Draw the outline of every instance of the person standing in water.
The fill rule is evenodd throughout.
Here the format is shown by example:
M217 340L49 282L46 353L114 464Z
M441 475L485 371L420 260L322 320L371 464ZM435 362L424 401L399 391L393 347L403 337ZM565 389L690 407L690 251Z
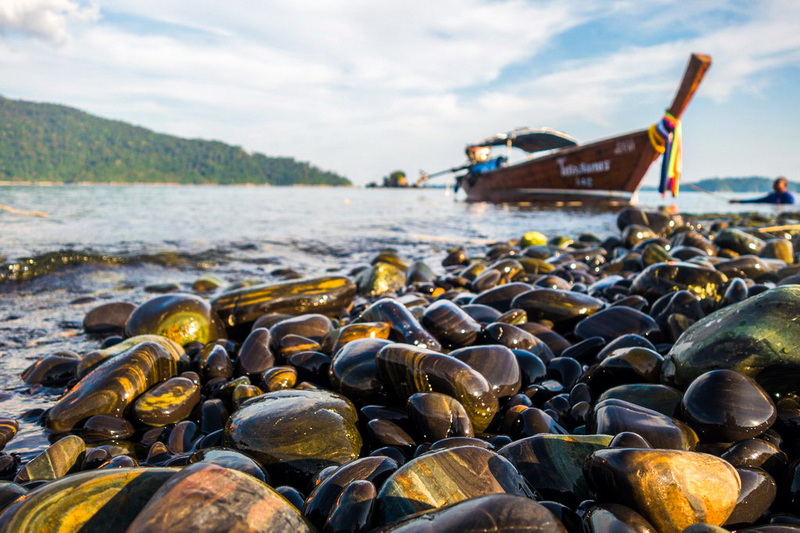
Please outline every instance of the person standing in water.
M758 203L781 204L794 204L795 202L794 196L788 190L788 180L784 177L778 177L773 184L773 192L772 192L761 198L746 200L730 200L730 203Z

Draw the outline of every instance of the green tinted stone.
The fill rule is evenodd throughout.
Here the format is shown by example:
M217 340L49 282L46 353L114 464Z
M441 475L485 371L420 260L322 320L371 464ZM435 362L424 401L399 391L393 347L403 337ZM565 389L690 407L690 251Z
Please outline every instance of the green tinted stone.
M79 437L72 434L56 442L30 461L20 469L14 481L18 483L26 483L31 481L59 479L79 465L86 448L85 442Z
M194 295L182 294L166 294L149 300L136 308L127 321L125 331L127 336L132 336L150 334L161 335L183 346L190 342L196 341L205 344L225 336L224 329L217 316L206 301Z
M800 312L800 285L786 285L765 292L712 313L691 326L681 335L665 358L663 366L663 378L666 383L684 389L698 376L713 369L731 369L752 377L770 394L777 395L800 391L800 323L796 320Z

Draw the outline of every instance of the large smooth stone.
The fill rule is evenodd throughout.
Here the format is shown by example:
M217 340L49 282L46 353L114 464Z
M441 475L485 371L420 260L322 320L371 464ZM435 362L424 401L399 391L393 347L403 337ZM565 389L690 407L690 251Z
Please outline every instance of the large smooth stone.
M421 324L440 342L443 347L450 349L471 345L477 338L481 331L481 325L462 309L449 300L438 300L427 307L421 318Z
M279 355L283 358L287 360L298 353L306 351L321 351L321 346L319 342L297 335L291 334L283 337L280 342Z
M790 265L794 263L794 249L795 247L792 241L782 238L774 238L766 241L766 246L759 252L760 257L778 259Z
M398 468L398 464L391 458L374 456L357 459L338 468L318 485L314 489L309 495L303 508L303 513L310 522L319 528L323 526L329 516L342 492L347 485L357 480L367 480L379 486Z
M367 339L379 339L384 340L388 339L392 331L389 323L385 322L366 322L364 323L352 323L333 330L325 336L322 342L321 350L323 353L335 355L342 348L353 341Z
M572 291L544 288L546 289L535 289L519 295L512 300L511 307L524 310L531 321L547 320L553 322L557 328L570 326L575 322L602 309L605 305L602 300Z
M470 287L474 292L481 292L495 287L502 282L502 274L497 270L487 268L471 282Z
M743 256L716 264L715 268L730 278L749 278L757 281L762 277L773 271L767 262L760 258L752 255L743 255Z
M547 371L545 364L542 359L530 350L511 350L514 354L520 370L521 384L523 388L528 386L545 378ZM548 360L552 360L554 356L548 347L543 342L539 341L539 345L540 351L546 351Z
M0 418L0 450L2 450L7 443L15 437L19 429L19 423L17 420L10 418Z
M692 293L700 300L710 305L714 304L720 300L722 296L720 290L724 283L728 281L728 277L718 271L686 262L670 262L668 263L657 263L646 268L636 276L629 290L630 294L642 295L652 302L668 293L683 290L687 290Z
M369 525L377 495L377 489L372 482L365 480L356 480L347 485L342 492L336 504L324 526L323 531L337 533L365 533L370 529Z
M523 250L530 246L542 246L546 245L548 241L546 236L542 233L538 231L528 231L521 236L519 242L519 248Z
M655 351L644 347L631 347L629 348L621 348L612 352L599 363L592 367L581 377L581 381L589 385L593 392L599 393L613 387L628 384L656 384L660 382L663 357Z
M725 228L716 235L713 241L718 247L731 250L741 255L748 254L758 254L766 245L765 241L738 228Z
M508 460L489 450L472 446L445 449L422 455L408 462L386 480L377 496L379 520L383 523L391 523L414 513L436 509L465 500L489 494L505 493L533 497L524 479Z
M611 388L602 393L597 399L597 404L607 399L617 399L622 400L656 411L669 417L675 417L681 404L682 394L679 390L665 385L655 384L627 384Z
M327 466L343 464L358 457L362 443L361 437L356 426L357 412L349 400L339 394L319 389L306 390L283 390L264 394L248 401L228 419L225 429L226 440L238 449L252 456L265 466L273 480L293 476L291 485L301 482Z
M274 365L275 361L275 357L270 348L271 335L269 330L265 328L255 328L247 337L240 348L236 363L236 368L239 374L251 375L263 372Z
M593 453L608 446L613 438L609 435L562 435L540 434L512 442L500 449L498 453L510 461L524 477L530 486L546 499L558 501L574 508L582 501L593 497L583 475L583 465L587 457Z
M571 343L559 334L546 326L535 322L528 322L519 326L532 335L539 341L529 350L541 358L545 362L549 361L548 354L552 359L552 356L560 356L563 351L571 346ZM542 350L545 346L549 350Z
M394 422L390 420L380 419L373 419L368 421L367 426L368 433L374 448L384 447L388 446L411 451L417 444L414 440L404 429Z
M127 337L150 334L161 335L183 346L190 342L196 341L205 344L225 336L224 329L217 316L206 301L196 296L187 294L166 294L151 299L137 307L131 314L126 323L125 332Z
M498 411L498 402L491 386L481 374L464 363L452 357L405 344L390 344L379 351L377 357L378 373L383 384L400 398L404 399L418 392L438 392L449 395L457 399L465 409L476 431L481 432L487 427Z
M215 378L222 378L226 380L233 376L233 364L229 356L224 347L218 344L212 343L207 345L195 356L194 361L201 374L205 381Z
M280 390L290 389L294 387L297 381L297 371L294 367L288 366L272 367L263 373L261 387L264 391L273 392Z
M168 531L172 533L196 533L230 531L268 532L279 531L309 532L314 531L293 506L269 486L242 472L206 463L196 463L185 468L163 484L127 529L127 533L161 532Z
M84 316L83 323L84 330L88 333L122 333L129 317L137 306L128 302L109 302L93 308Z
M0 517L5 509L21 496L28 494L29 490L21 485L8 481L0 480Z
M513 349L531 350L539 342L532 334L521 328L512 324L500 322L494 322L485 326L483 333L487 344L501 345Z
M515 438L529 437L541 434L553 434L564 435L568 433L567 430L562 427L548 414L543 410L533 407L526 407L522 405L517 408L507 410L505 421L511 422L508 428L508 435ZM515 414L515 409L519 409Z
M469 260L467 256L466 251L463 247L458 247L449 249L446 257L442 261L442 266L464 265L468 264Z
M691 326L681 335L665 358L662 378L666 384L684 389L701 374L716 369L730 369L751 376L772 396L800 391L800 323L796 319L800 312L800 285L786 285L765 292L712 313Z
M86 418L99 414L121 417L133 400L158 382L168 379L177 373L177 358L174 352L170 352L155 342L146 341L111 359L96 368L79 382L48 411L45 424L48 429L55 431L69 431Z
M299 353L307 351L321 351L321 345L316 341L297 335L290 334L283 337L280 342L279 355L286 360Z
M722 369L708 372L695 379L685 392L682 402L684 418L698 433L703 440L718 442L736 442L758 436L771 426L777 415L776 407L769 395L750 377L732 370Z
M79 531L83 533L105 533L111 530L124 531L163 483L176 473L176 469L151 467L98 470L78 473L43 485L15 502L0 515L0 533L35 532L52 532L67 533Z
M370 305L358 318L357 322L385 322L390 324L394 338L398 339L405 343L425 349L440 350L441 346L438 340L425 330L412 313L401 303L395 300L384 298Z
M491 494L456 503L447 507L405 520L385 529L386 533L441 533L448 532L471 533L567 533L567 530L554 514L541 504L526 497L507 494Z
M685 290L669 293L660 298L655 302L650 310L650 314L664 331L668 331L669 321L670 316L678 313L687 317L695 321L702 319L705 315L699 299L693 293Z
M518 361L513 351L504 345L496 345L469 346L452 351L448 355L462 361L481 374L491 386L497 398L504 398L514 395L520 390L522 377Z
M327 316L338 317L342 311L350 306L356 293L356 286L349 278L337 276L273 284L262 284L229 291L212 300L212 309L216 311L225 324L230 327L254 322L257 318L268 313L282 313L295 316L310 313L322 314Z
M139 422L151 426L164 426L168 424L176 424L187 417L200 399L200 385L185 377L177 376L160 383L151 388L138 398L133 405L133 418Z
M771 475L779 479L783 477L786 471L789 460L787 454L774 443L758 438L754 438L738 442L720 454L721 457L736 467L757 467L763 469Z
M453 437L474 437L472 424L463 406L453 397L443 394L430 392L432 393L417 393L408 398L407 409L411 423L420 442L435 442L442 439Z
M429 265L422 261L415 261L410 266L407 273L407 283L410 285L427 283L431 282L436 278L436 274Z
M777 493L776 481L766 472L759 468L742 467L736 469L741 481L742 486L736 507L725 523L730 525L741 524L749 524L754 522L767 512L775 500Z
M696 231L683 231L675 234L671 239L673 248L680 246L695 248L700 250L709 256L716 256L717 252L716 246L708 239L700 233Z
M77 378L81 379L107 360L125 353L133 347L146 341L155 342L171 353L176 360L182 359L186 360L185 353L182 347L173 341L159 335L141 335L126 339L110 347L104 349L91 351L84 356L79 362L76 370Z
M531 286L527 283L516 282L505 284L482 292L472 299L470 303L474 305L479 304L486 305L504 313L512 308L511 304L515 297L531 290Z
M628 207L621 210L617 215L616 223L619 230L622 231L626 227L632 224L646 226L658 234L664 234L679 226L683 223L682 219L680 215L670 215L657 211L648 211L635 207Z
M272 348L274 349L279 346L281 340L288 335L298 335L321 343L323 338L332 330L333 326L331 319L324 315L312 313L282 319L268 328L272 339Z
M485 325L494 322L502 316L501 312L493 308L483 304L467 304L462 306L462 309L480 324Z
M615 306L600 311L580 321L574 329L574 334L583 339L599 336L608 342L627 334L634 334L646 337L660 332L659 326L654 319L648 315L630 307L620 306Z
M658 241L652 240L648 240L649 244L645 244L641 249L642 261L645 266L668 261L673 259L670 255L669 251L663 247L661 243L665 243L669 241L662 239Z
M406 282L406 274L403 269L399 268L395 265L383 262L377 262L359 273L355 279L359 295L367 297L373 297L397 291L405 286Z
M21 484L33 481L58 479L64 476L71 470L76 469L79 465L86 448L85 442L79 437L74 435L68 435L50 446L20 469L14 481Z
M68 352L61 352L49 355L35 362L23 371L20 376L23 381L29 385L42 385L46 387L59 387L65 385L76 377L77 368L81 358L76 354Z
M731 465L722 459L706 454L685 451L633 449L608 449L595 452L587 460L584 467L586 477L599 498L631 507L642 515L662 533L680 533L685 528L697 522L703 522L713 525L722 525L735 508L741 486L739 475Z
M131 423L125 419L102 414L93 416L87 419L81 431L81 437L87 442L92 442L113 440L120 439L122 440L127 439L134 435L135 429Z
M364 338L351 341L346 344L334 354L329 371L329 375L332 386L347 397L357 401L371 402L379 400L384 395L382 385L378 377L376 358L378 351L393 342L383 339Z
M664 415L660 413L623 400L608 399L595 405L594 415L591 426L592 430L600 433L614 435L625 431L636 433L656 448L660 448L680 450L693 450L698 442L698 437L691 427L676 419Z

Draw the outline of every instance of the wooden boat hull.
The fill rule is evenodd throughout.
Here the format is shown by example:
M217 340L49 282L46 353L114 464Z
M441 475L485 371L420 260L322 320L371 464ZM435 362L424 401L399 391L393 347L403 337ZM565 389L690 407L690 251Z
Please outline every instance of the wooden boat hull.
M466 175L461 183L469 202L520 203L548 203L576 205L626 205L635 202L636 193L648 169L659 155L649 141L647 129L595 142L590 144L559 150L548 155L502 168L477 176Z
M647 171L660 154L652 144L647 128L587 144L554 150L546 155L477 175L469 174L462 178L461 184L467 195L467 201L475 202L484 201L502 203L540 202L576 205L623 205L636 202L636 194ZM699 54L692 54L676 94L667 112L674 119L680 119L711 64L711 57Z

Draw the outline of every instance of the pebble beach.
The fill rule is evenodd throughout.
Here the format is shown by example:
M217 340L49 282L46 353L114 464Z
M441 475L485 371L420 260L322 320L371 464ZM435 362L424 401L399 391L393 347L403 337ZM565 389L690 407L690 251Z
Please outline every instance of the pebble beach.
M245 244L234 253L134 254L99 250L6 263L2 297L3 388L0 405L0 531L224 531L233 526L242 531L659 531L790 531L800 528L798 498L799 349L800 273L796 265L800 215L790 212L681 216L645 208L624 208L563 231L514 228L514 235L497 238L484 229L454 244L446 239L379 241L351 250L329 249L316 269L300 252L266 261Z

